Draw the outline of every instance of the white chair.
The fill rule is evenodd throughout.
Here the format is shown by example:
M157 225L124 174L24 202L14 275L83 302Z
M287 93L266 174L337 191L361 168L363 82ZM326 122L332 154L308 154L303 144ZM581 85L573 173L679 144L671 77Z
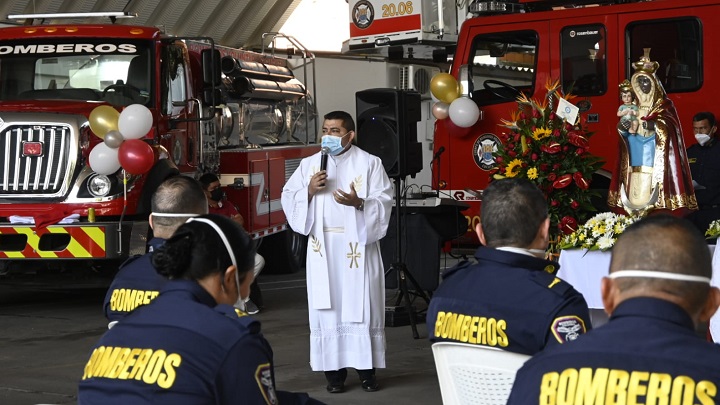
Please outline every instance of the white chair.
M491 347L452 342L439 342L432 345L432 348L444 405L505 405L509 396L517 371L531 356L505 351Z

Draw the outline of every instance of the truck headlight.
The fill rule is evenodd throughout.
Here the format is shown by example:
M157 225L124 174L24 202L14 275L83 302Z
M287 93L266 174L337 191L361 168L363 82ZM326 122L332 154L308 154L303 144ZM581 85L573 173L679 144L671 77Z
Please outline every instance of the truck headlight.
M88 183L88 189L91 194L96 197L104 197L110 192L112 184L110 179L105 175L94 174L89 180Z

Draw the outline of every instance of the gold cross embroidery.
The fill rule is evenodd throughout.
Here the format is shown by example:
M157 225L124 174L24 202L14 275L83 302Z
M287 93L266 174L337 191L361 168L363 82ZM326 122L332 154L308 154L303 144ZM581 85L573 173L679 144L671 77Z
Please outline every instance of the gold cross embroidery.
M362 258L361 257L361 254L357 251L358 247L358 243L356 242L354 246L353 246L352 242L349 243L350 247L350 252L345 256L350 259L350 268L353 268L353 263L357 269L358 267L359 269L358 259Z
M311 235L311 242L313 251L319 253L322 258L323 256L321 250L321 244L319 240L313 235Z

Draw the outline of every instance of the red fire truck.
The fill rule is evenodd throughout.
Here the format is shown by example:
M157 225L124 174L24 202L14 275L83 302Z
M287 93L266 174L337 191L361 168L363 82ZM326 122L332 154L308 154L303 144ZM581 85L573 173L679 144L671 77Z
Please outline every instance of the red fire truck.
M596 1L578 0L551 1L470 1L467 10L472 15L463 22L457 40L450 72L463 85L463 93L476 102L481 111L480 120L465 134L451 134L440 120L435 125L434 151L444 150L443 161L435 187L456 199L471 203L466 212L469 232L479 220L480 201L470 191L483 189L489 181L488 174L496 163L481 152L499 145L500 119L509 117L512 110L517 109L515 98L521 94L541 99L545 92L544 84L549 79L559 79L564 91L579 96L572 101L579 107L581 119L595 135L591 139L591 152L604 158L606 162L603 170L593 177L592 188L607 191L617 157L617 109L620 104L618 84L633 74L631 63L642 57L644 48L651 48L650 58L659 63L658 76L676 107L681 121L686 145L693 145L692 117L696 112L716 110L720 87L720 77L712 72L720 63L720 54L713 49L714 39L720 38L720 25L712 21L720 12L720 2L706 0Z
M149 198L161 181L176 172L195 177L208 171L218 174L229 200L239 208L249 233L276 254L268 255L269 265L289 270L296 269L304 253L301 239L287 229L280 203L281 189L302 158L316 152L316 111L307 87L296 79L286 60L267 54L217 46L208 38L184 38L169 36L156 27L69 24L65 25L24 25L0 29L0 230L0 275L34 272L72 274L76 270L92 269L112 272L127 256L144 252L148 231ZM153 127L143 139L155 153L155 165L144 175L130 175L122 169L108 176L94 172L88 163L90 151L103 140L93 134L89 124L90 111L101 105L109 105L120 111L132 104L143 104L153 113ZM44 19L40 14L21 18ZM268 38L271 42L282 34L273 34Z

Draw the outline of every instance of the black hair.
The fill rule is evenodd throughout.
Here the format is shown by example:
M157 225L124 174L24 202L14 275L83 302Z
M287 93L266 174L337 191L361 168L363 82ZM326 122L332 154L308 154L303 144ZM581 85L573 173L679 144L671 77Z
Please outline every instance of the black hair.
M351 115L344 111L333 111L324 115L325 120L342 120L342 126L349 132L355 130L355 123Z
M486 242L489 247L509 246L525 248L529 246L535 239L542 223L548 216L548 210L545 198L541 191L532 183L524 179L503 179L494 181L483 191L481 211L481 223Z
M203 190L207 190L210 184L211 184L220 180L219 179L215 174L211 173L205 173L200 177L198 181L199 181L203 189Z
M158 273L170 279L180 279L199 280L215 273L223 274L233 263L225 244L216 230L206 222L191 220L179 228L172 237L152 254L152 264ZM255 249L249 236L238 223L227 217L215 214L207 214L194 219L207 219L217 225L221 230L230 244L232 252L236 261L239 278L243 279L248 271L252 270L254 263Z
M670 215L662 214L647 217L631 225L621 234L613 248L609 273L620 270L647 270L707 277L712 277L712 259L704 237L690 221ZM710 285L704 283L647 278L623 278L616 281L623 291L635 288L665 292L684 299L693 308L699 308L706 300Z
M710 127L712 127L716 125L716 119L713 113L709 112L697 112L693 117L693 122L698 122L704 120L708 120Z
M191 214L203 215L208 212L206 197L200 184L192 178L180 175L176 175L169 178L162 182L153 195L151 199L151 211L155 213L168 213ZM153 216L153 224L156 226L171 228L170 232L184 223L188 217L171 217Z

